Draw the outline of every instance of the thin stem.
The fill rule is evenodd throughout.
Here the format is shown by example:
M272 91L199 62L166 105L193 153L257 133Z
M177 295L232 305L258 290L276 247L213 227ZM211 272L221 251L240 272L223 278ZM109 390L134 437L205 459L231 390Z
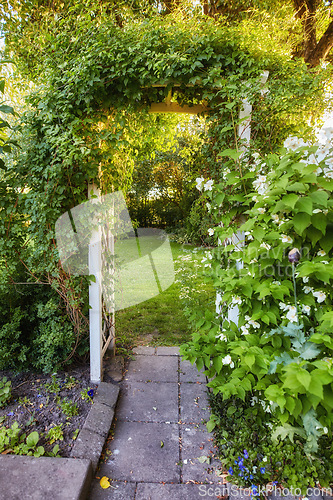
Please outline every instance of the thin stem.
M292 263L292 275L293 279L294 293L294 297L296 312L297 320L297 324L299 324L299 320L297 304L296 284L295 271L295 265L296 264Z

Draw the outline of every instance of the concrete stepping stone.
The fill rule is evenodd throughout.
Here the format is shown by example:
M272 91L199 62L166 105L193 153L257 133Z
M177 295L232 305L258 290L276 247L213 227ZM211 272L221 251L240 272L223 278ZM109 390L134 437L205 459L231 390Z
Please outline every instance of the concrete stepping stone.
M100 479L95 479L92 484L89 497L88 496L89 500L105 500L109 499L116 500L135 500L136 483L110 481L110 487L104 490L100 485Z
M189 361L185 360L185 361L181 360L180 363L180 382L197 383L197 382L201 383L206 384L207 382L206 376L201 372L198 372L198 370L195 364L193 366Z
M180 477L179 460L179 436L178 425L174 424L168 424L133 422L126 422L119 420L116 424L114 439L108 443L107 449L111 451L111 455L105 464L102 464L99 473L99 477L105 475L113 479L117 480L157 482L179 482Z
M204 498L212 498L217 499L227 494L226 485L222 486L213 485L185 484L160 484L146 483L144 484L138 484L135 500L198 500Z
M194 481L201 483L205 482L212 483L223 483L222 478L215 474L215 469L221 468L221 464L214 456L215 450L213 444L212 435L208 433L205 425L196 425L184 424L180 426L181 441L182 471L182 478L183 482Z
M134 381L123 384L118 404L117 413L117 418L121 420L134 421L163 422L168 422L177 423L179 419L178 398L178 383L139 382Z
M180 418L182 423L201 423L209 420L210 416L209 404L207 394L207 387L203 384L196 384L184 383L180 385Z
M124 380L129 382L136 381L171 382L178 382L178 356L140 356L133 360L131 360L128 371L125 375Z

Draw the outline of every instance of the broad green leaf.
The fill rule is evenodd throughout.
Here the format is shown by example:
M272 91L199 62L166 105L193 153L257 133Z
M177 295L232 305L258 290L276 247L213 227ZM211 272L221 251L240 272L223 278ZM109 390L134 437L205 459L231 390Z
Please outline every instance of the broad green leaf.
M326 208L327 207L328 199L328 194L326 191L320 190L318 190L311 193L310 194L311 199L312 197L313 202Z
M299 212L293 217L292 222L297 233L301 236L306 228L311 224L311 216L308 214L304 212Z
M304 388L308 390L311 382L311 374L302 368L300 368L296 373L297 380L301 383Z
M37 445L39 439L39 435L37 431L34 431L29 434L26 440L27 445L30 449L31 448Z
M326 231L327 221L327 219L323 213L316 213L312 215L311 220L313 226L319 230L325 235Z
M299 199L299 196L295 194L292 193L284 196L281 201L288 207L293 209L294 208L296 203Z
M313 211L313 203L311 198L307 196L308 197L300 197L297 202L295 206L295 209L299 212L304 212L310 215L312 215Z

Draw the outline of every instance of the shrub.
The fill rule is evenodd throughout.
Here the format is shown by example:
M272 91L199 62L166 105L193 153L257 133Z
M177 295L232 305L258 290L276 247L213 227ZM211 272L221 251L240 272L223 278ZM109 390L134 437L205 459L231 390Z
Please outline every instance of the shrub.
M191 342L183 348L183 355L200 368L205 367L214 394L221 393L226 401L235 398L261 397L271 409L276 420L271 439L298 437L303 440L304 453L319 456L319 441L326 433L331 436L333 417L333 387L332 338L330 334L333 323L332 299L333 293L329 282L333 277L332 255L333 241L333 163L327 147L319 146L309 147L296 138L285 142L286 148L278 154L272 154L261 159L257 154L239 159L240 152L228 151L233 161L226 162L225 181L205 193L212 206L212 213L215 217L214 235L219 244L212 254L210 275L219 293L219 314L212 310L196 320L196 331ZM288 254L293 247L299 249L302 258L297 265L288 261ZM227 196L228 210L221 204Z

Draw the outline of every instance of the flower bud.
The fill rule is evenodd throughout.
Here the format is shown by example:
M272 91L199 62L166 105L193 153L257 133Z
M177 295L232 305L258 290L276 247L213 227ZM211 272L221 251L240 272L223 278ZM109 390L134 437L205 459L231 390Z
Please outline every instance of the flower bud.
M299 262L301 256L299 251L297 248L293 248L288 254L289 263L290 262L296 264Z

